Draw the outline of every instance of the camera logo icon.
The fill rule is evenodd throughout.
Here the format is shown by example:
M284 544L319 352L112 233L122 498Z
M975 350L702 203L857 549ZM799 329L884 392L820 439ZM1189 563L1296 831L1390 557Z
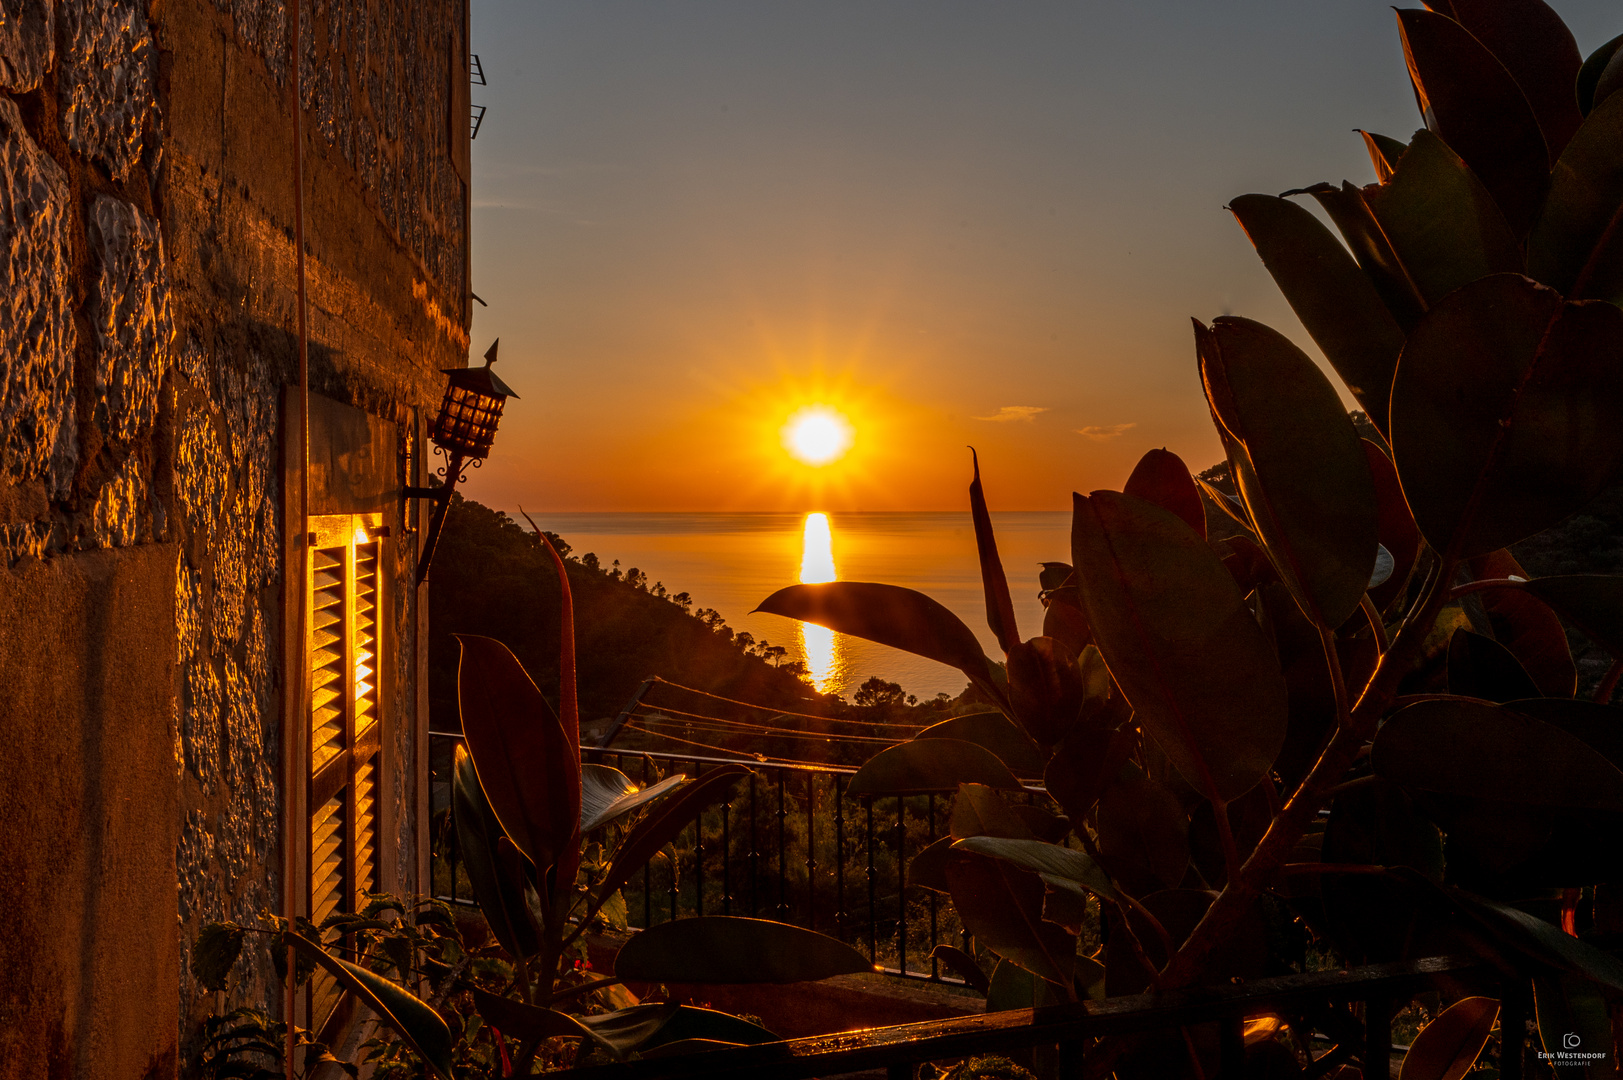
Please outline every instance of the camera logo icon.
M1577 1049L1581 1044L1580 1036L1577 1033L1569 1032L1562 1035L1562 1045L1564 1049L1569 1050Z

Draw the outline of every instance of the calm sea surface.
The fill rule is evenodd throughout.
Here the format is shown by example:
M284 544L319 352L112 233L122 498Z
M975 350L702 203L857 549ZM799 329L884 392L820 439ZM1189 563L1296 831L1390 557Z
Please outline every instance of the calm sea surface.
M577 555L593 551L605 566L618 559L622 569L637 567L674 594L686 591L698 607L715 607L733 629L787 648L790 657L806 663L821 690L848 695L868 677L876 674L923 698L942 692L957 695L967 682L958 671L887 647L809 627L778 616L749 613L774 590L803 580L827 580L827 554L838 579L889 583L922 591L950 609L976 632L989 656L1002 658L987 625L973 532L968 512L954 513L844 513L827 515L827 547L819 524L803 514L533 514L539 525L566 538ZM1002 561L1009 578L1022 638L1040 634L1042 615L1036 578L1041 561L1069 561L1070 514L1065 511L993 514Z

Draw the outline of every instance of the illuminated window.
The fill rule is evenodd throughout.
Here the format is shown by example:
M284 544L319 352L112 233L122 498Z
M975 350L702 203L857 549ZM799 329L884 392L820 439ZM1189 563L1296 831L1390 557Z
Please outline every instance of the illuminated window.
M379 687L385 649L381 563L383 544L380 514L312 516L310 523L314 544L309 587L309 637L307 648L310 666L308 785L305 804L309 811L307 912L317 926L335 911L359 911L368 893L382 891L378 839L380 829L377 794L381 785L384 718ZM319 970L305 997L305 1026L320 1032L333 1018L342 996L332 977Z

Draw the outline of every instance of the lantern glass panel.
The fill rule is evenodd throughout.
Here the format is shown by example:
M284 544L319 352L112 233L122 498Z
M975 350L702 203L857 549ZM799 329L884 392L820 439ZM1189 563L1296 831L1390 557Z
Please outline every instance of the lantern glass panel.
M434 441L448 451L461 453L465 457L482 459L488 456L503 407L504 399L453 385L448 386L431 434Z

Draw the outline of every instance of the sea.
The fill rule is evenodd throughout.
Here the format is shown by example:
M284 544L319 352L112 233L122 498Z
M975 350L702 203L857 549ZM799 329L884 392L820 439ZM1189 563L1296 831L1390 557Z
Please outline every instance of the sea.
M1002 658L987 623L973 527L967 512L777 513L533 513L536 524L565 538L576 556L592 552L606 568L617 560L622 571L637 568L672 594L689 593L695 608L715 608L733 630L786 648L786 659L805 663L817 690L847 697L872 675L898 684L921 700L962 691L968 680L955 669L901 651L753 609L778 588L804 581L868 581L903 586L925 593L955 613L976 633L989 657ZM1010 512L992 514L1000 555L1008 577L1020 635L1026 639L1042 632L1038 572L1043 561L1069 562L1069 512Z

